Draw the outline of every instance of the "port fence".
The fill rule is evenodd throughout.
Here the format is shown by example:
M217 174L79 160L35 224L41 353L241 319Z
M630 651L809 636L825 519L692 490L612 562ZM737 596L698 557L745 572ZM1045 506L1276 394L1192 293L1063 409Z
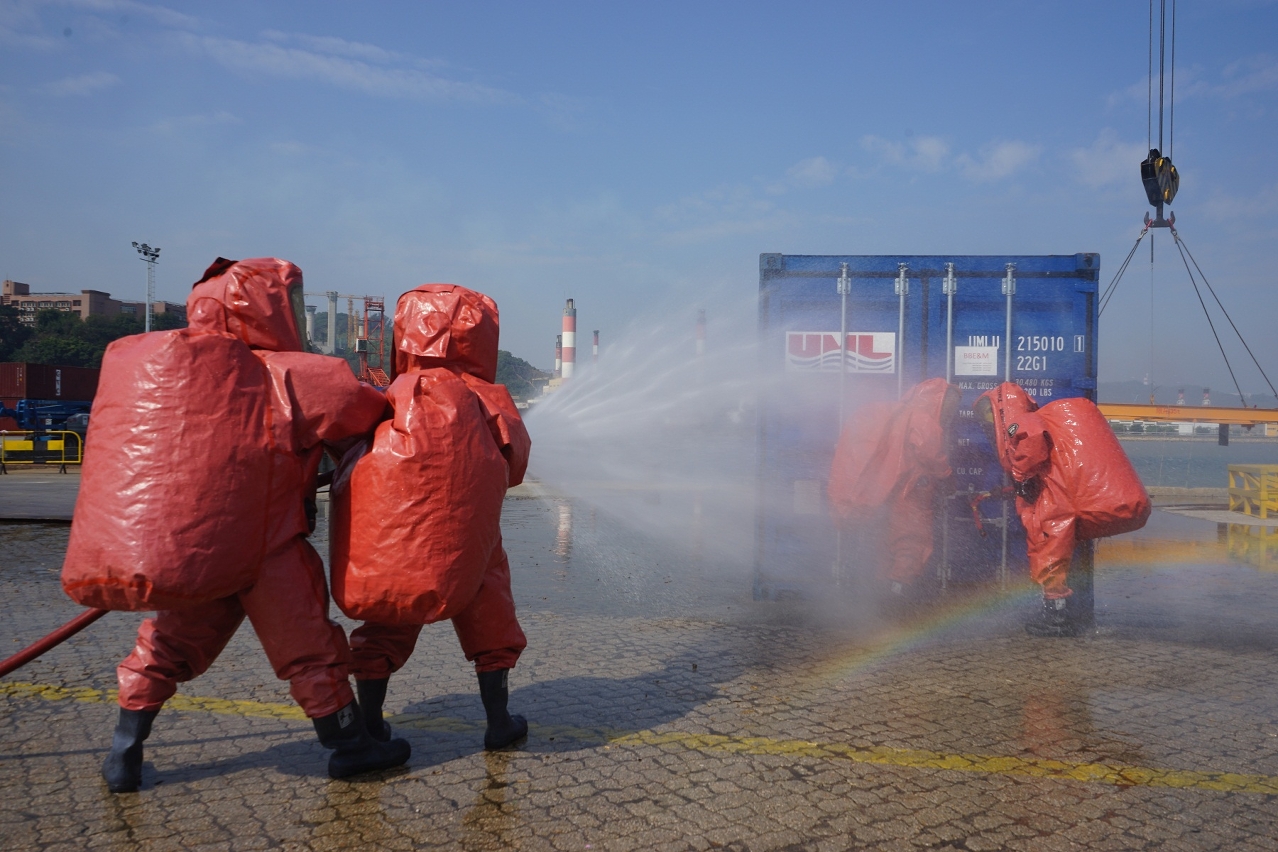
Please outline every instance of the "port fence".
M66 473L68 465L81 465L83 460L83 438L79 433L72 431L0 431L0 474L7 474L9 465L57 465L62 473Z

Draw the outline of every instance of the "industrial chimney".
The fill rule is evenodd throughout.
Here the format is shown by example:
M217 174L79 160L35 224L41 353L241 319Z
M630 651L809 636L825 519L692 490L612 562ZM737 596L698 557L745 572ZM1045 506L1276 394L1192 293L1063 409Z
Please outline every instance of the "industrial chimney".
M576 311L574 305L574 300L570 298L566 302L566 306L563 313L562 330L562 378L566 380L572 377L575 369L575 343Z
M324 350L326 354L335 355L337 351L337 309L338 291L327 291L326 295L329 305L327 317L327 335L326 346Z

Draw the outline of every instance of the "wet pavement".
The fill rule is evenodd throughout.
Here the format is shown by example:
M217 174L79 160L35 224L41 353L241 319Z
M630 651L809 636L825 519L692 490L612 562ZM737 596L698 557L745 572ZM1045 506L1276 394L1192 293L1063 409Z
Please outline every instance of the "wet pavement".
M71 521L80 480L79 468L69 466L66 473L60 473L57 467L45 466L23 466L10 464L6 474L0 475L0 520L38 520Z
M428 627L411 662L392 680L387 708L415 751L408 767L353 781L329 781L325 753L245 627L208 674L185 686L156 721L139 794L109 795L97 774L113 722L113 667L130 647L140 614L115 613L0 683L0 827L7 849L667 849L798 850L883 849L1278 849L1278 577L1267 564L1231 555L1228 524L1160 509L1145 530L1098 546L1096 633L1074 640L1033 639L1019 625L1034 600L1027 588L969 590L897 619L880 617L833 591L816 602L754 603L748 565L725 564L650 538L574 502L524 488L505 502L504 533L529 648L511 676L512 708L531 719L531 737L518 751L483 753L481 708L470 669L447 625ZM77 613L56 583L68 530L66 524L0 524L0 587L9 615L0 625L0 648L18 649Z

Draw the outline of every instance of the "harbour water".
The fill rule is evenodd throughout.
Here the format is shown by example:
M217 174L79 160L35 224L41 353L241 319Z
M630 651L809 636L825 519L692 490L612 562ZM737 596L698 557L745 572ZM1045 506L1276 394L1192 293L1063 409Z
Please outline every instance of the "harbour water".
M1123 437L1120 442L1147 487L1170 488L1228 488L1227 469L1230 464L1278 464L1278 438L1231 438L1230 446L1219 446L1214 433L1211 437L1199 436L1180 438L1151 438Z

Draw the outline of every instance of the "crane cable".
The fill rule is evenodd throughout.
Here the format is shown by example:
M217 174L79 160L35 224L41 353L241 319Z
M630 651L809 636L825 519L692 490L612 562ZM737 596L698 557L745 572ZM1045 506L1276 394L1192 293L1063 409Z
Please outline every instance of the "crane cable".
M1165 57L1166 49L1166 0L1160 0L1159 54L1160 81L1159 92L1160 99L1159 106L1159 129L1158 146L1159 150L1163 150L1164 102Z
M1174 160L1174 111L1175 89L1175 42L1176 20L1176 1L1172 0L1171 52L1170 96L1169 101L1169 125L1168 158Z
M1206 287L1240 342L1276 398L1278 392L1190 251L1173 225L1168 225L1193 287L1239 395L1242 406L1246 407L1245 398L1203 298L1194 271ZM1159 43L1160 86L1159 123L1159 149L1163 142L1164 75L1166 70L1164 60L1167 36L1165 21L1167 0L1160 0ZM1098 314L1102 314L1114 296L1119 284L1143 238L1149 233L1150 223L1147 216L1146 224L1129 253L1100 297ZM1172 0L1171 55L1168 150L1168 161L1174 151L1175 32L1176 0ZM1147 145L1152 146L1152 85L1154 22L1154 0L1150 0L1150 18L1147 90Z
M1148 232L1148 227L1142 230L1135 243L1108 286L1101 296L1099 303L1098 314L1102 314L1117 288L1118 284L1126 270L1141 242Z
M1260 373L1265 380L1274 396L1278 399L1278 391L1267 375L1234 322L1190 251L1176 231L1172 229L1173 236L1179 246L1183 247L1185 253L1194 266L1213 298L1232 328ZM1194 276L1191 271L1191 282Z
M1245 397L1237 380L1233 370L1211 318L1196 281L1185 258L1182 243L1173 228L1173 237L1189 275L1196 295L1203 310L1231 377L1239 394L1242 407L1246 407Z

